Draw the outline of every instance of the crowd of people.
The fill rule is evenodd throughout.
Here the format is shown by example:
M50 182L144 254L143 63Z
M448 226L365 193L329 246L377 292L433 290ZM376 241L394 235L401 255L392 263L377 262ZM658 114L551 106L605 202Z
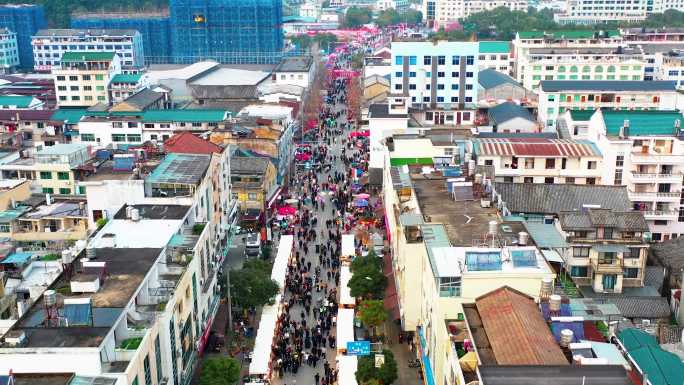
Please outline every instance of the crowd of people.
M335 366L336 342L335 332L338 303L338 289L342 233L349 230L355 190L359 192L358 186L351 186L357 171L349 166L353 163L361 164L365 158L363 146L356 146L345 137L354 125L347 118L346 102L349 83L347 79L329 79L328 94L319 114L319 124L307 133L308 140L312 142L310 160L318 166L297 171L281 201L296 202L297 212L289 217L289 226L274 228L275 232L291 234L295 237L294 255L288 267L285 292L283 298L283 311L280 317L273 348L275 358L273 369L282 384L295 384L298 372L305 366L311 371L311 385L330 385L337 381L337 370ZM334 63L334 68L343 68L350 64L342 60Z

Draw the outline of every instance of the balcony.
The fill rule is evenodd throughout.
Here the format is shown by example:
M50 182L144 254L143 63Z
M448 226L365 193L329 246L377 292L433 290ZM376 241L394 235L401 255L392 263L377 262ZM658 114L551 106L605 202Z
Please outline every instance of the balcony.
M654 183L658 182L662 183L669 182L675 183L681 181L682 175L677 173L631 173L630 176L632 183Z
M674 210L649 210L645 211L642 211L643 215L646 220L676 220L678 217L678 211Z
M677 155L669 154L665 155L652 152L645 153L643 152L632 152L630 156L633 163L638 164L660 164L664 163L669 164L684 164L684 155Z
M621 259L617 258L597 258L591 260L593 272L594 271L598 273L613 274L622 274L623 270L623 263Z
M650 201L667 202L671 202L675 203L679 201L682 192L677 191L671 192L646 192L628 191L629 199L633 201Z

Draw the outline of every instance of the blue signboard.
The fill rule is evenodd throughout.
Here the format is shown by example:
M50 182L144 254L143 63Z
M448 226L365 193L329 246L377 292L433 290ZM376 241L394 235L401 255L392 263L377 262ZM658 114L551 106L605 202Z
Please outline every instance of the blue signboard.
M347 343L347 355L352 356L361 356L370 355L370 341L351 341Z

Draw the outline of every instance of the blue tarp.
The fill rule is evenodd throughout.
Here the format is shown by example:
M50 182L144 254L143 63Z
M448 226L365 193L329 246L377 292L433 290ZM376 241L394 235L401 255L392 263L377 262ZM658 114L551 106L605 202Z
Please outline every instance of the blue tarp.
M567 329L572 330L574 334L572 342L578 342L584 338L584 321L578 321L576 322L552 322L551 326L552 332L557 342L561 341L560 340L562 330Z
M113 169L117 171L129 171L133 170L135 163L135 158L131 156L132 157L116 157L114 158L114 162Z
M572 310L570 304L561 303L560 315L558 316L572 316ZM543 302L541 303L542 313L545 320L550 320L551 317L549 313L549 306L548 302Z
M92 317L91 309L91 305L89 303L83 304L70 304L66 303L64 306L63 315L68 323L69 326L78 325L90 325Z
M17 253L11 254L1 261L0 262L0 263L5 264L24 264L34 255L33 253L25 252L19 252Z

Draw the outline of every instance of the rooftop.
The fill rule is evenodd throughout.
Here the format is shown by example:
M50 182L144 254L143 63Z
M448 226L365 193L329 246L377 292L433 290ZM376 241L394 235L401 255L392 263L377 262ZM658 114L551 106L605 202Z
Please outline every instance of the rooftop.
M584 383L588 385L634 385L623 366L615 365L547 366L516 365L511 366L485 365L479 367L482 383L489 385L575 385Z
M232 175L243 174L265 174L268 168L269 162L268 158L262 157L238 157L232 156L230 160L230 167Z
M163 69L155 69L153 66L148 72L148 74L152 83L156 83L162 80L178 79L187 81L215 67L219 66L219 63L212 61L204 61L200 62L197 62L190 65L175 66L170 69L166 67Z
M298 57L287 57L282 59L273 72L308 72L313 64L313 56L300 56Z
M428 175L417 173L411 173L411 179L421 213L426 217L427 222L444 224L451 245L469 247L479 243L488 230L488 225L491 220L499 221L496 208L482 208L479 199L454 201L446 186L446 178L435 173Z
M43 219L47 218L52 219L62 218L87 217L87 207L80 208L79 202L58 202L48 205L42 205L35 208L35 209L24 214L20 219Z
M57 143L52 146L48 146L37 152L36 155L67 155L87 149L88 145L80 143Z
M478 82L483 88L488 89L498 86L502 84L511 84L516 86L521 87L517 81L511 77L498 71L494 69L489 68L478 72Z
M479 52L484 54L493 53L510 53L510 41L479 41Z
M52 110L14 110L4 109L0 111L0 121L57 121L51 117L58 111Z
M201 138L189 132L186 131L176 134L164 142L164 148L167 153L203 154L221 153L223 148L211 142Z
M576 110L574 109L569 111L571 116L572 120L577 121L589 121L591 117L596 111L594 110Z
M540 312L533 298L507 286L503 286L476 299L474 306L463 307L482 365L568 365L568 361L556 342Z
M460 277L464 274L472 273L503 272L520 274L529 273L552 273L543 256L533 245L526 247L509 247L501 248L479 247L432 247L431 255L437 277Z
M620 129L628 120L629 126L625 133L626 135L637 136L664 135L671 136L680 134L676 128L677 121L682 122L683 118L681 112L675 111L641 111L607 110L601 112L606 129L606 134L610 136L618 136Z
M684 267L684 253L681 252L684 250L684 236L666 241L652 244L650 250L650 254L657 260L659 264L667 268L671 271L681 271Z
M510 101L498 105L489 109L488 112L489 119L495 124L500 124L516 118L520 118L532 122L536 122L536 120L528 109Z
M111 82L114 83L134 83L132 84L138 83L141 78L143 75L142 73L138 73L136 74L117 74L112 78Z
M620 32L616 30L595 31L591 30L560 30L556 31L522 31L518 32L518 36L522 39L540 39L545 37L557 39L596 39L620 36Z
M29 107L34 100L33 96L6 95L5 95L0 95L0 106L15 106L18 108L25 108Z
M542 214L557 214L563 211L579 211L586 205L596 206L617 211L631 211L631 205L626 188L622 186L583 185L561 184L528 184L495 182L493 187L511 213Z
M159 220L183 220L191 206L180 205L138 204L136 205L125 205L115 214L114 219L126 220L126 207L129 206L139 210L140 219Z
M188 154L175 154L171 153L166 155L161 162L146 179L146 182L160 184L187 184L198 185L204 176L210 164L210 156L206 155Z
M597 91L605 93L608 92L644 92L665 91L676 92L676 81L660 80L648 81L594 80L541 80L540 85L541 89L545 92L578 91Z
M591 209L584 211L562 212L558 214L562 229L566 231L594 229L598 227L609 227L621 230L641 232L648 231L649 227L644 218L642 213L637 211L625 212L617 212L606 209Z
M399 119L402 118L406 118L409 116L406 114L389 114L389 104L372 104L369 106L368 119L379 118L395 118Z
M589 141L583 140L561 139L531 138L518 138L510 137L508 138L482 138L473 140L473 145L474 151L477 155L490 156L515 156L565 157L601 157L601 154L596 145Z
M98 52L90 51L82 52L68 51L63 54L60 62L71 62L104 61L111 61L117 53L113 52Z
M14 385L70 385L74 377L73 373L13 373L14 381ZM1 379L0 384L2 384Z
M203 86L239 86L256 85L269 78L270 72L220 67L216 67L192 80L192 85Z
M51 37L59 37L76 36L74 37L89 36L115 37L117 36L133 36L140 33L136 30L132 29L40 29L33 36L38 38Z
M167 245L182 225L182 220L172 218L165 219L145 218L141 213L141 219L136 221L129 219L116 219L108 222L104 228L91 239L90 244L96 246L103 244L103 238L114 235L116 247L121 248L135 248L140 247L161 248ZM143 210L147 216L148 210Z
M164 98L164 93L155 91L154 89L148 88L143 88L132 95L126 98L120 105L127 105L141 111L144 110L158 102L160 100ZM115 111L117 106L116 104L112 109Z

